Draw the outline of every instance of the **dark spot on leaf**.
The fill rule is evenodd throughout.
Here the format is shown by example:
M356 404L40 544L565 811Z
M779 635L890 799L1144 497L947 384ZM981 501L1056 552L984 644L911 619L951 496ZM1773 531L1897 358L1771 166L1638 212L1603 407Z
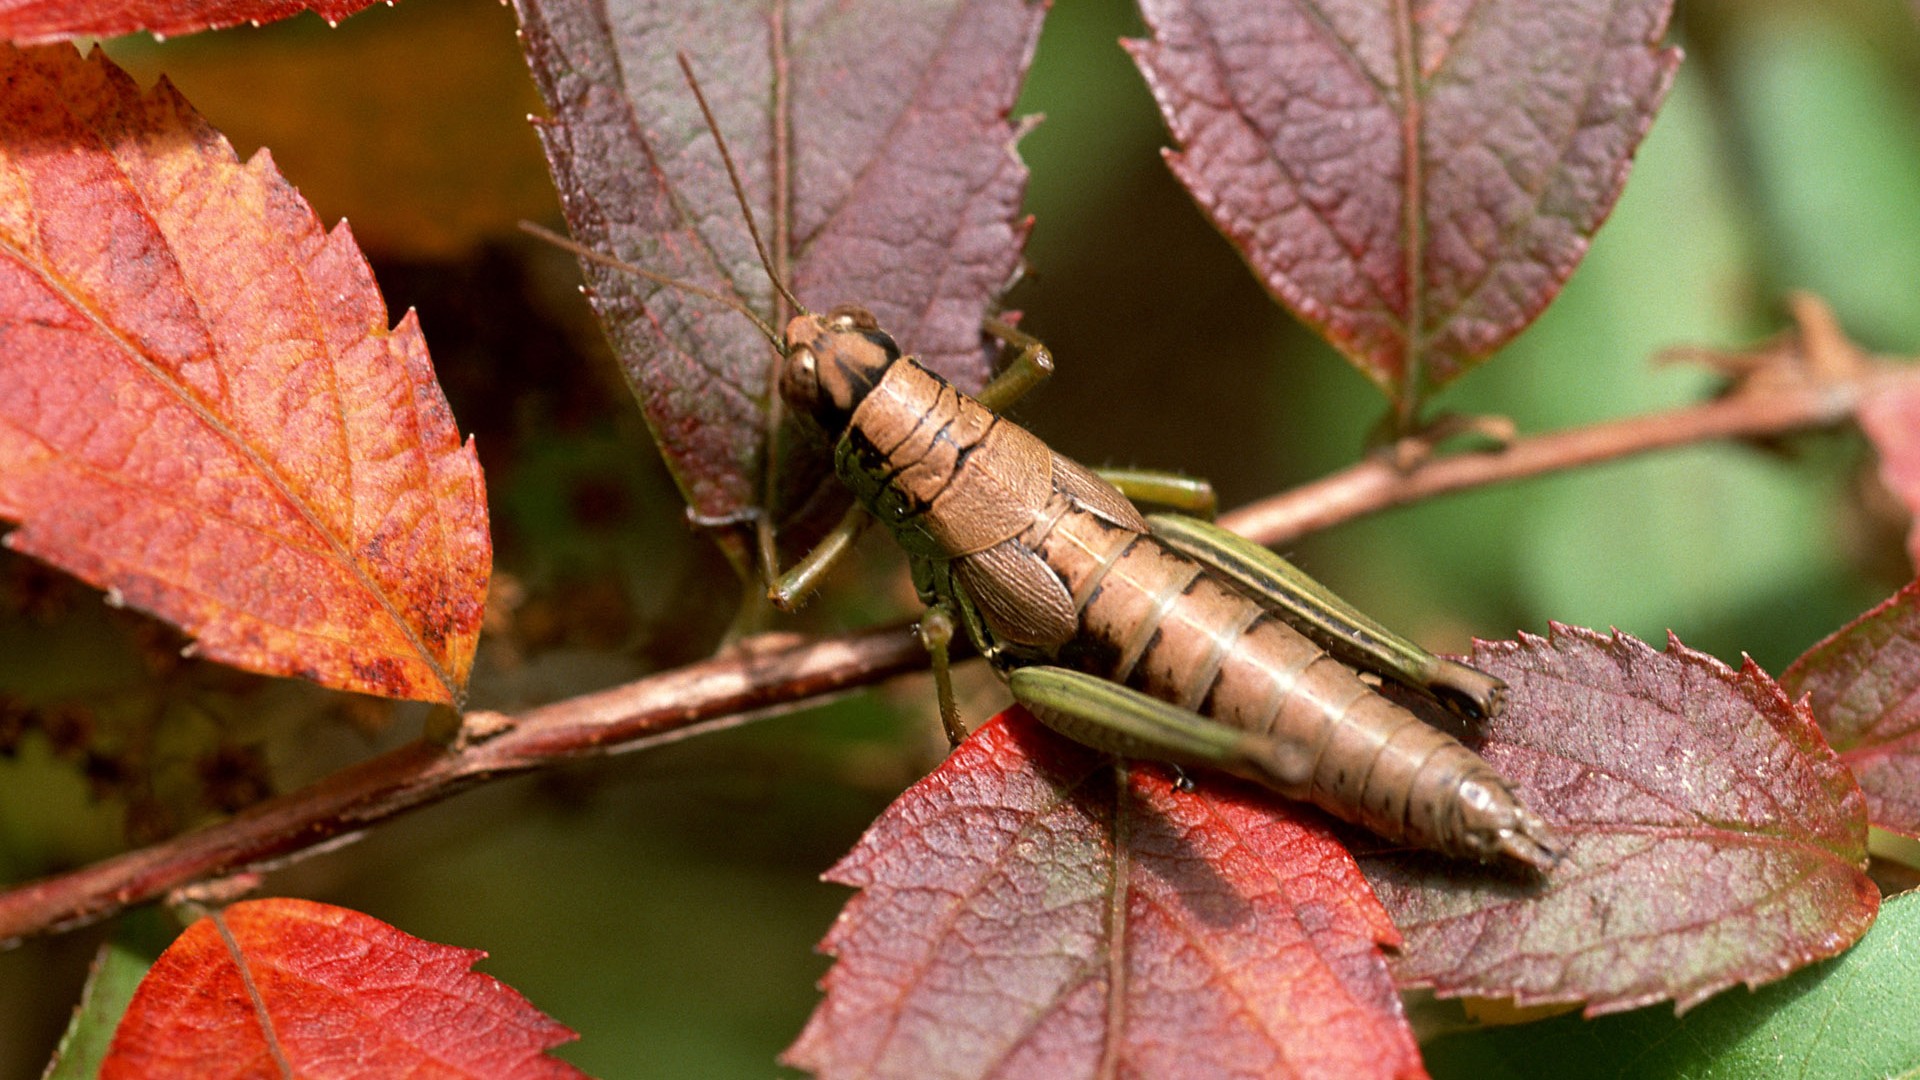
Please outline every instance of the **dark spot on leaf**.
M406 667L399 661L390 657L377 657L370 660L352 660L352 669L356 680L378 692L401 697L410 689L410 683L406 676Z

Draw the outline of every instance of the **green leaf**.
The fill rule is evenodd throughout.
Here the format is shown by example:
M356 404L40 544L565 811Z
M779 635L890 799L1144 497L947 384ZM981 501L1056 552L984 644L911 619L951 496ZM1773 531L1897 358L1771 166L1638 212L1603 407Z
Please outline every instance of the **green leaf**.
M119 940L103 943L96 954L80 1001L42 1080L90 1080L97 1075L120 1019L151 962L151 958Z

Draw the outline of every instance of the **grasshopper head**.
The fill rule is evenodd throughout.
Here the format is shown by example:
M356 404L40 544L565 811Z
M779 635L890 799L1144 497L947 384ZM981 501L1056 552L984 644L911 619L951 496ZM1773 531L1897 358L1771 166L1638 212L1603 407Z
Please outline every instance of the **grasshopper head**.
M879 328L871 313L856 306L838 306L824 316L805 313L792 319L785 330L786 358L781 370L779 391L790 407L814 419L831 436L837 437L844 431L855 409L895 361L901 359L901 351L891 336Z

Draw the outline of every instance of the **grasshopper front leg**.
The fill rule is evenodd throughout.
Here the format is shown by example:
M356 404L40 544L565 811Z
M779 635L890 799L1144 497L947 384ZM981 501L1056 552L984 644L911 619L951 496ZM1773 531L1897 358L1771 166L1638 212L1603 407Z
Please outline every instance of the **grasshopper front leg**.
M1266 606L1324 650L1348 664L1424 691L1479 718L1494 716L1504 707L1506 683L1473 667L1436 656L1410 640L1379 624L1271 550L1209 523L1177 515L1151 515L1147 519L1154 537L1235 583L1248 596Z
M780 611L790 613L797 611L816 588L826 573L842 559L873 521L872 516L863 507L855 506L848 510L832 531L802 557L800 561L770 581L767 595L772 604ZM764 550L762 561L769 568L776 566L770 533L762 543Z

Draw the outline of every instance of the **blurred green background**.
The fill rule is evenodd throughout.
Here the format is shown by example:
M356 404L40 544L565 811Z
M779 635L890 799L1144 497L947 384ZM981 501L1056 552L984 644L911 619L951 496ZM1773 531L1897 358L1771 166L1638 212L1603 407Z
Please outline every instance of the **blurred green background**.
M483 642L474 703L501 708L555 699L707 655L732 614L730 570L682 521L680 503L580 298L570 258L519 239L512 221L558 216L525 115L539 107L514 47L511 13L490 0L406 0L327 28L311 15L264 28L110 47L145 82L164 71L244 156L263 145L326 221L350 218L395 312L416 306L461 427L477 433L495 518L503 618ZM488 786L269 878L268 889L356 907L422 937L490 951L483 966L583 1035L564 1055L604 1077L764 1076L807 1018L825 962L811 950L849 894L816 880L899 790L940 758L928 684L916 678L831 705L670 748ZM1532 432L1683 403L1711 389L1700 371L1649 362L1670 345L1743 346L1782 328L1785 289L1815 289L1869 348L1911 354L1920 344L1920 30L1907 4L1720 1L1685 5L1674 35L1689 54L1615 213L1563 294L1519 341L1440 399L1451 410L1508 414ZM1175 468L1214 479L1230 507L1353 462L1383 406L1366 382L1271 302L1170 177L1157 152L1168 140L1144 86L1115 41L1142 29L1127 0L1060 0L1049 20L1020 111L1047 115L1021 147L1032 170L1030 276L1009 299L1058 356L1059 375L1017 415L1064 452L1091 463ZM1746 651L1771 672L1910 577L1899 518L1873 486L1870 457L1849 434L1800 439L1782 448L1704 447L1453 498L1347 525L1287 552L1364 608L1440 648L1565 622L1680 639L1734 663ZM24 881L179 829L417 734L421 712L179 661L172 636L25 562L0 555L0 881ZM0 1080L39 1074L103 929L40 940L0 955ZM908 611L899 560L880 544L809 613L808 627L851 626ZM975 678L967 717L977 723L1004 702L990 680Z

